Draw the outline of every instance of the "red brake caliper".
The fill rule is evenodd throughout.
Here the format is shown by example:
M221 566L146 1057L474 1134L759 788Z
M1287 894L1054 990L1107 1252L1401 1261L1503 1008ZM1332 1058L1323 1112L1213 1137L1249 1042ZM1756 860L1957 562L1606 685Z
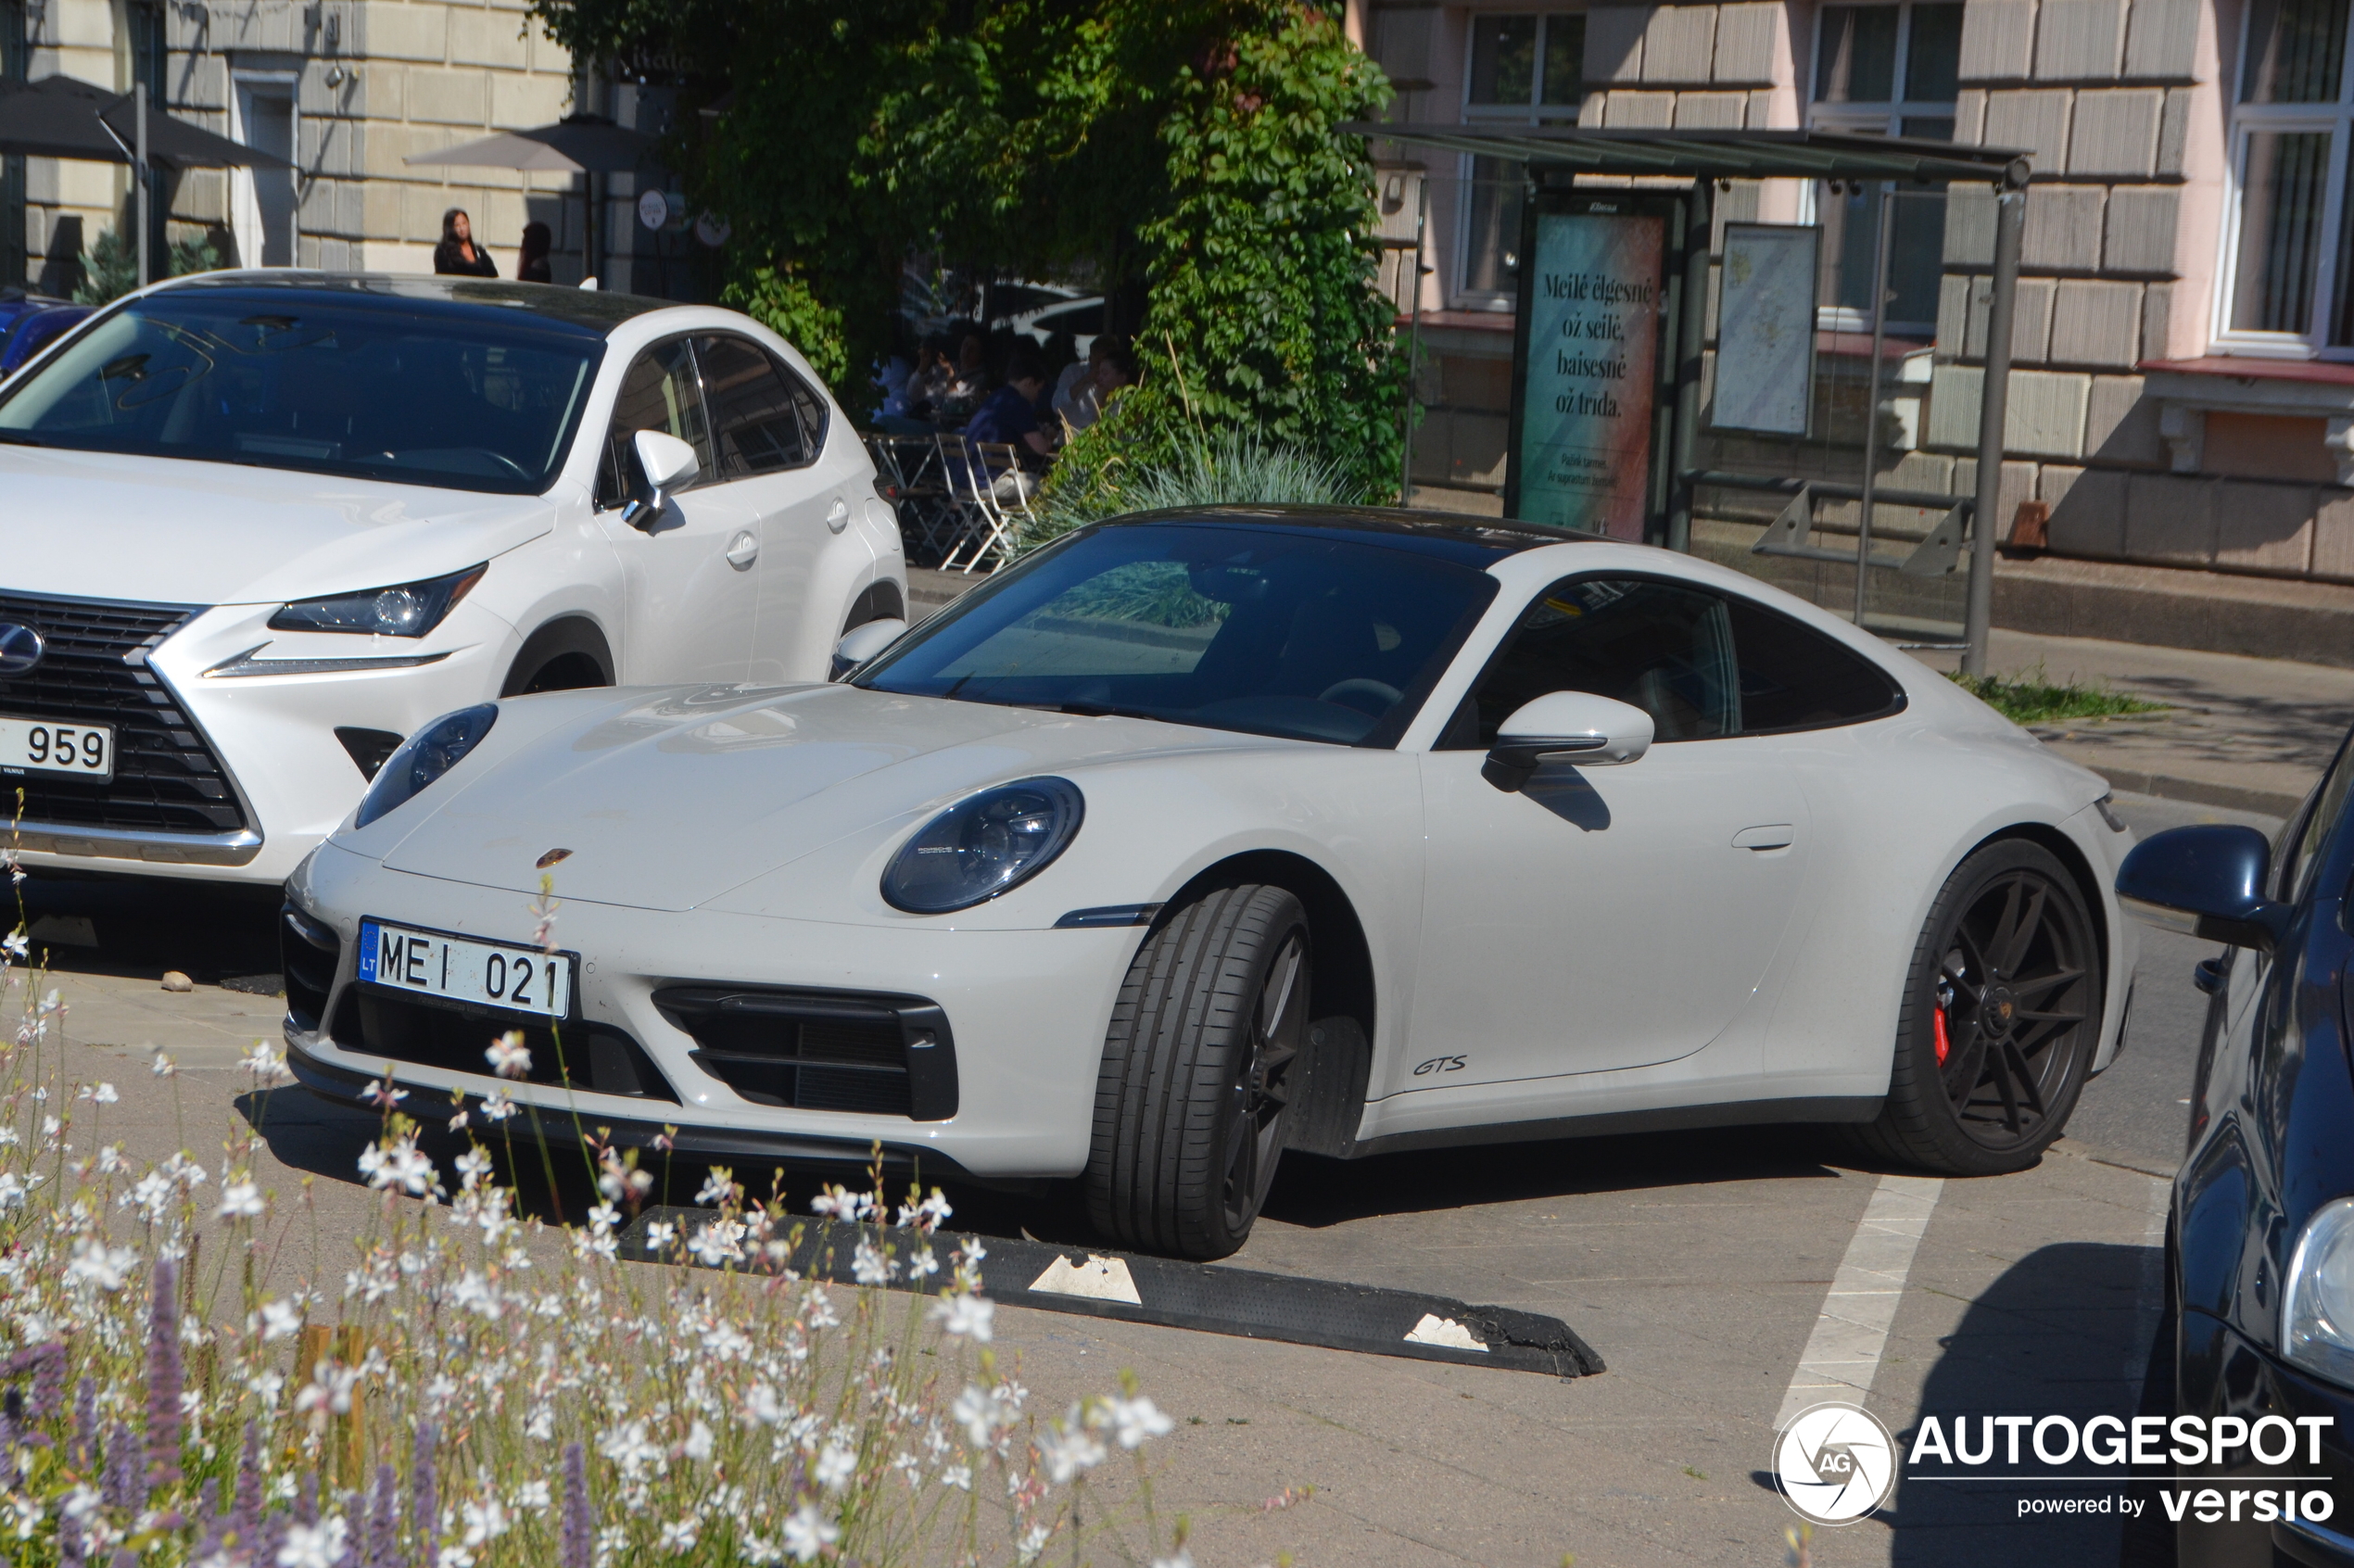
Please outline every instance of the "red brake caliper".
M1933 1042L1936 1060L1941 1067L1945 1063L1949 1051L1949 1036L1946 1011L1943 1005L1933 1011Z

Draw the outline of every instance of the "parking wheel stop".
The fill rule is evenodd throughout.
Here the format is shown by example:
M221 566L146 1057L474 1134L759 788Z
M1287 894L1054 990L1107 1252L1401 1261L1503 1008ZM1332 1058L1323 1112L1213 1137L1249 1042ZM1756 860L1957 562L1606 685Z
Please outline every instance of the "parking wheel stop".
M1395 1357L1544 1373L1566 1379L1602 1372L1604 1359L1566 1323L1550 1316L1413 1292L1031 1241L943 1232L930 1239L945 1275L949 1251L970 1239L986 1248L980 1271L981 1295L999 1304ZM921 1242L912 1230L814 1220L800 1222L789 1254L738 1265L743 1271L791 1271L804 1276L855 1285L853 1258L862 1235L876 1241L902 1263ZM617 1238L620 1257L635 1261L699 1264L683 1244L657 1255L646 1240L652 1223L674 1225L679 1244L689 1243L713 1216L709 1209L669 1206L645 1209ZM928 1283L912 1279L895 1268L888 1289L926 1291Z

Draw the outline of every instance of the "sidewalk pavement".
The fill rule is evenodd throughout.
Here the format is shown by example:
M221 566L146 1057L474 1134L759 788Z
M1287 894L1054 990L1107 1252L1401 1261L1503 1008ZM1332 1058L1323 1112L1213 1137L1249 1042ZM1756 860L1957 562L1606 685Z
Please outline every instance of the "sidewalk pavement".
M2354 669L2094 639L2044 636L1997 629L1993 632L1988 669L2005 678L2037 672L2057 684L2077 679L2169 705L2162 713L2034 726L2034 732L2063 755L2101 774L2120 790L2284 817L2292 814L2327 765L2354 715ZM1932 667L1951 670L1958 661L1953 653L1920 653Z

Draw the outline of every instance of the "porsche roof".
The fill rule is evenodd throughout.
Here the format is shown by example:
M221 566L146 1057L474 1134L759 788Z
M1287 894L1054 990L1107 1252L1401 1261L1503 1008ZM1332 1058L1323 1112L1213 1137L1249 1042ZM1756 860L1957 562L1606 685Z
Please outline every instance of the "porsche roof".
M1136 513L1111 520L1104 527L1174 523L1337 532L1355 536L1362 542L1412 550L1481 568L1505 556L1538 548L1600 537L1519 521L1428 511L1363 506L1297 505L1218 505Z
M164 297L187 294L248 294L283 298L286 294L310 294L400 304L431 311L489 309L523 314L600 336L639 315L677 307L680 302L618 293L506 281L446 276L347 273L272 269L204 274L175 282L160 294Z

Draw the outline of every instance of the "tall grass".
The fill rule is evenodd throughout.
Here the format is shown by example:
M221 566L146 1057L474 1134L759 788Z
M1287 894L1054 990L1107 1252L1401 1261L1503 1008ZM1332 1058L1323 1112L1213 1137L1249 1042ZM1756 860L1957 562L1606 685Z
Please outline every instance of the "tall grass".
M1125 466L1115 461L1104 472L1048 485L1040 501L1040 523L1024 531L1017 542L1018 552L1028 551L1090 523L1130 512L1221 504L1354 504L1370 499L1339 464L1300 449L1270 443L1256 432L1229 429L1211 433L1192 429L1180 436L1165 461Z
M479 1124L502 1100L450 1118L466 1151L439 1169L421 1141L429 1112L381 1083L382 1132L358 1157L373 1218L355 1236L327 1235L311 1189L268 1191L254 1134L234 1121L216 1163L184 1151L143 1167L126 1157L108 1123L127 1093L177 1093L171 1060L158 1053L152 1087L72 1081L62 1069L60 1004L24 958L22 926L0 955L24 1018L0 1050L0 1557L19 1568L605 1568L616 1564L1028 1562L1043 1554L1188 1562L1153 1519L1142 1446L1171 1424L1133 1385L1044 1411L992 1353L993 1307L976 1292L979 1241L950 1245L945 1200L912 1191L892 1215L880 1192L819 1194L818 1211L867 1223L854 1265L862 1282L920 1284L911 1295L827 1285L783 1270L801 1231L778 1192L755 1195L717 1170L699 1195L709 1218L650 1234L656 1250L721 1267L717 1273L616 1261L616 1235L652 1182L631 1156L591 1145L599 1200L577 1229L542 1226L498 1182L510 1123ZM1121 1456L1135 1467L1118 1498L1086 1499L1090 1473ZM244 1064L258 1094L284 1078L283 1056L259 1043Z

